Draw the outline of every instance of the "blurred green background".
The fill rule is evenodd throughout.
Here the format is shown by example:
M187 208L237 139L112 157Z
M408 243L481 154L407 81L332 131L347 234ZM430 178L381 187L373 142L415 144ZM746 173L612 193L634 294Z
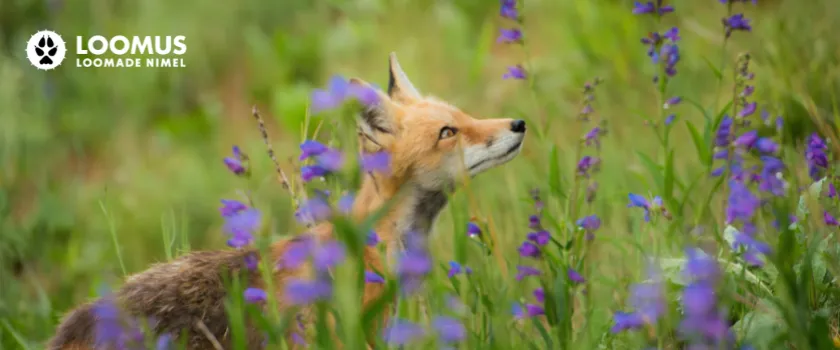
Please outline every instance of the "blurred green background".
M452 234L464 230L451 224L457 212L483 220L492 216L502 246L514 247L527 231L527 189L546 186L547 159L556 144L568 185L576 161L573 150L585 127L575 122L583 83L597 76L606 80L597 90L596 109L609 124L609 135L605 138L599 198L593 211L606 220L600 234L620 246L629 232L626 192L647 194L654 188L636 152L646 153L656 160L658 146L646 121L657 110L651 65L639 40L648 31L680 26L682 37L680 70L669 91L706 106L727 99L732 73L728 70L719 95L713 68L725 58L729 68L738 52L751 51L761 106L786 118L786 141L798 141L814 128L812 120L831 116L840 84L840 15L833 0L760 0L758 6L742 6L755 27L752 33L736 33L721 55L723 6L717 0L672 0L678 11L658 25L650 18L631 15L632 1L524 1L525 32L528 49L495 43L499 28L512 26L498 17L498 2L485 0L430 1L426 0L247 0L228 2L146 0L37 1L5 0L0 3L0 320L0 348L16 348L20 338L36 343L49 337L61 313L123 276L112 236L118 239L127 272L133 273L186 249L223 248L224 241L217 209L220 199L235 196L236 183L220 161L236 143L253 158L255 188L273 219L271 229L279 235L297 230L287 196L276 183L250 109L258 104L285 168L296 155L311 89L323 86L331 75L357 76L381 86L387 85L387 54L394 50L412 81L421 90L452 102L473 115L487 117L525 117L533 129L552 121L543 139L532 133L520 157L508 165L476 178L472 188L478 200L473 207L461 192L438 224L435 255L445 259ZM184 69L120 68L75 68L75 36L105 35L186 35L188 48ZM71 47L64 64L51 72L35 70L25 58L25 43L34 32L46 28L60 33ZM700 111L686 103L677 110L676 146L679 176L699 171L683 121L702 119ZM638 265L612 266L617 256L605 249L595 268L608 271L603 280L629 281L642 272ZM526 82L501 79L506 66L527 61L533 71L537 105ZM605 290L604 310L621 299ZM329 115L312 119L330 128Z

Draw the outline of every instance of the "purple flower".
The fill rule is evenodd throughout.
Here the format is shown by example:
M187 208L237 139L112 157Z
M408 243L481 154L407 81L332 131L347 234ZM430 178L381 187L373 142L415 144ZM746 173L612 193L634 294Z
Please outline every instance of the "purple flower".
M384 278L376 273L371 271L365 271L365 282L370 283L372 283L381 284L385 282Z
M367 236L366 239L366 245L370 247L375 247L379 242L380 241L378 236L375 231L370 231Z
M577 174L584 177L589 177L589 171L592 167L598 163L598 159L590 156L585 156L577 163Z
M586 133L584 138L586 146L590 146L593 142L595 144L596 148L600 148L600 141L599 139L602 133L602 132L601 128L596 126L588 132Z
M399 278L400 286L404 293L412 293L419 288L423 278L429 273L432 267L432 261L426 252L416 248L412 248L402 253L398 261L397 274Z
M601 225L601 220L595 215L590 215L578 220L576 223L577 226L585 230L585 236L586 240L591 240L595 237L593 235L595 231L599 229Z
M294 305L303 305L310 304L316 301L328 299L332 296L332 286L328 282L319 280L309 281L297 279L293 279L286 283L285 294L287 300Z
M831 226L839 226L840 224L837 219L833 216L827 211L824 211L824 216L823 214L825 224Z
M717 301L715 289L711 285L704 283L692 283L683 290L682 297L683 310L688 317L708 314L715 311L716 303Z
M835 187L833 183L829 183L828 188L828 197L830 198L834 198L837 196L837 192Z
M317 156L328 151L329 149L328 147L317 141L313 140L307 140L300 145L301 154L298 160L302 161L311 157Z
M567 274L570 281L576 284L584 283L585 281L584 277L579 273L573 269L568 267Z
M746 104L743 109L739 112L739 116L743 118L751 115L754 114L757 109L757 104L756 102L752 102Z
M255 270L258 266L259 261L257 255L252 253L253 254L248 254L244 259L246 268L251 271Z
M687 249L686 254L688 259L685 266L684 275L690 280L708 282L712 283L720 278L721 272L716 260L713 258L696 249Z
M221 202L223 206L220 208L220 212L221 216L226 217L231 217L246 209L247 209L247 205L239 201L235 200L222 199Z
M354 202L354 198L353 194L348 193L341 197L337 203L337 207L338 207L340 212L346 215L350 214Z
M227 217L224 226L224 231L232 236L228 243L229 246L237 248L250 244L253 239L253 233L258 229L260 222L260 212L253 208L247 208L249 209L242 210L231 216Z
M508 67L508 72L503 75L503 79L509 79L522 80L526 79L526 72L524 68L521 64L516 64L518 65Z
M516 20L518 19L518 12L516 8L516 0L501 0L500 15L501 17Z
M768 138L761 138L756 142L755 146L760 152L769 154L776 153L779 149L779 145L772 140Z
M319 166L329 172L333 172L339 170L343 166L344 160L343 154L339 151L335 150L329 150L317 156L317 161Z
M466 274L470 274L472 273L472 269L468 267L464 266L463 267L458 263L454 261L449 261L450 268L448 272L448 277L451 278L458 274L462 273L462 271Z
M716 132L715 141L715 145L719 147L724 147L728 146L731 141L733 119L728 116L724 116L722 119Z
M223 161L230 171L237 175L242 175L246 173L246 168L243 162L247 159L241 151L238 146L233 146L232 150L233 154L233 157L226 157Z
M542 315L546 314L545 313L544 308L541 306L533 304L526 304L525 307L527 314L527 316L532 317Z
M315 247L315 241L307 237L301 240L295 241L290 244L277 263L277 267L283 269L294 269L300 266L311 254Z
M533 292L533 294L535 298L538 302L543 303L545 298L545 296L543 288L536 288Z
M319 165L312 165L306 166L301 167L301 177L304 182L308 182L317 177L322 177L328 174L328 170L324 168Z
M468 222L467 227L467 235L470 237L480 236L482 232L478 225L472 222Z
M466 330L463 324L459 321L453 318L445 316L437 316L432 321L432 325L443 342L452 343L462 341L466 335Z
M743 248L743 259L752 266L763 266L764 262L760 256L769 254L771 250L770 246L763 242L757 240L745 232L746 233L739 233L735 236L735 240L733 243L733 249L738 250L739 248Z
M631 286L630 298L629 303L635 308L635 312L641 317L643 321L649 324L653 324L665 313L665 307L664 296L661 285L658 280L652 283L641 283Z
M313 92L311 98L311 107L312 113L318 113L325 110L336 108L345 102L348 98L354 98L366 105L374 104L378 102L378 94L372 88L351 83L340 76L335 76L331 77L326 90L316 89Z
M517 268L518 272L516 276L516 281L520 281L526 277L529 276L538 276L540 275L540 271L534 267L519 265Z
M751 26L748 19L742 14L735 14L727 18L723 19L723 23L726 29L726 37L729 37L733 31L739 31L737 30L746 31L751 31Z
M628 312L616 312L613 316L614 324L611 329L611 333L619 333L627 330L638 329L644 326L645 322L640 315L634 312L626 313Z
M757 141L758 137L758 132L754 129L743 134L737 138L734 142L735 145L747 149L753 146L753 144Z
M730 192L727 203L726 212L726 222L731 223L737 220L744 222L750 222L755 213L758 209L760 205L760 201L742 182L734 180L729 180Z
M315 249L313 253L313 262L317 271L325 271L336 266L343 261L344 261L346 254L344 247L340 242L334 241L330 241Z
M390 345L401 346L423 337L427 334L424 329L418 325L409 322L404 320L396 320L393 324L386 329L383 336L384 340Z
M642 2L635 1L634 3L634 7L632 11L633 14L645 14L654 13L656 9L656 7L652 1L649 1L645 3L640 3Z
M329 205L321 198L316 196L303 203L299 208L296 215L301 223L313 223L331 218L332 211Z
M244 292L244 298L246 302L251 303L259 303L267 301L267 294L264 290L257 288L247 288Z
M106 347L117 346L124 332L120 318L119 311L112 297L108 296L103 298L95 303L92 308L92 311L95 316L94 333L94 340L97 347Z
M549 231L541 230L539 231L530 233L526 236L528 240L537 244L540 246L543 246L549 243L551 239Z
M529 228L533 229L537 229L541 228L541 226L540 217L536 215L532 215L530 216L529 217Z
M664 123L666 125L671 125L675 119L676 117L676 115L674 114L670 114L665 118Z
M537 246L530 242L527 241L522 243L518 250L521 257L528 257L537 258L541 256L540 251Z
M754 91L755 87L751 85L747 85L744 89L741 94L741 96L746 97L748 97L752 95Z
M661 36L671 41L672 42L676 42L680 40L681 38L679 35L679 28L675 27L673 27L666 32ZM677 97L673 97L675 98L670 99L668 105L674 105L678 104L681 100L681 98ZM674 101L675 102L670 102L670 101Z
M629 196L630 204L629 202L628 207L638 207L644 209L644 218L645 222L650 221L651 205L647 200L647 199L640 195L630 193ZM662 203L661 197L656 196L653 200L655 206L661 207Z
M370 154L363 155L361 163L362 169L366 172L375 172L388 173L390 170L390 155L386 152L383 151Z
M502 43L514 43L521 42L522 38L522 32L518 29L500 29L500 35L497 40L497 42Z
M827 146L817 133L813 133L809 138L805 154L809 170L809 174L814 181L818 180L822 171L828 168L828 158L825 152L827 148Z

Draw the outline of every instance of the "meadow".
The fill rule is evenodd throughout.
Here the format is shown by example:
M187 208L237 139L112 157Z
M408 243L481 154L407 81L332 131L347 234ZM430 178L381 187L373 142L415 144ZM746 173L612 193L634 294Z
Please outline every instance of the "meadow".
M433 267L423 274L423 288L401 298L392 324L378 339L379 347L486 349L695 349L823 349L840 347L840 252L835 154L840 151L836 122L840 108L840 22L833 0L762 0L568 1L249 0L211 4L205 1L52 1L0 2L0 306L0 349L40 349L71 307L116 289L128 275L195 250L228 249L221 199L251 200L262 218L255 245L306 231L294 215L305 198L328 189L331 206L358 187L362 174L355 162L321 180L301 181L301 143L313 139L352 155L357 146L353 117L358 100L319 112L311 96L336 77L358 77L387 88L388 53L395 52L415 86L478 117L524 119L529 131L521 154L511 162L472 179L454 194L438 220L428 245ZM79 35L186 35L186 68L80 68L67 64L46 73L29 66L24 49L30 35L47 27L69 38ZM331 298L316 302L341 316L342 339L355 347L362 339L358 331L370 320L348 301L359 294L355 244L365 235L363 226L341 225L347 262L336 269ZM236 285L230 294L230 318L240 327L244 316L260 318L270 348L285 348L279 335L291 322L283 315L257 313ZM297 190L295 197L281 186L251 107L259 109L280 165ZM236 176L224 164L234 145L247 155L248 176ZM333 348L321 323L305 330L313 348ZM383 282L399 290L396 278Z

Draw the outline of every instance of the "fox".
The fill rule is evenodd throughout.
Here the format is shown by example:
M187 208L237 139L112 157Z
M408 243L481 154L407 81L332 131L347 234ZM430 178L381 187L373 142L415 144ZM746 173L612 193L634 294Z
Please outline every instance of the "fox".
M349 213L351 220L361 222L389 203L384 214L373 225L388 257L402 250L407 235L429 236L436 220L451 195L464 180L509 162L521 153L526 133L526 121L511 118L479 119L440 99L420 94L401 67L395 52L388 56L388 91L377 89L360 78L350 78L349 83L373 89L378 96L377 102L361 107L356 120L360 150L364 154L386 151L390 157L390 172L366 172ZM227 276L241 275L250 287L263 288L266 284L261 274L246 269L246 256L260 253L255 249L193 251L167 262L155 263L146 270L129 276L112 297L126 315L154 320L154 334L171 334L178 344L186 344L187 349L231 349L232 343L225 306L227 292L223 282ZM86 350L95 348L97 315L96 306L101 298L80 305L64 314L47 346L51 350ZM318 242L334 241L332 222L323 221L300 234L274 241L267 252L269 261L278 261L296 243L313 238ZM271 274L278 310L282 312L292 307L283 294L283 287L291 278L304 278L311 275L311 263L294 268L278 265ZM360 302L362 311L367 310L385 293L384 284L366 282ZM386 272L380 250L365 246L364 257L365 269ZM249 349L263 349L264 337L255 326L246 323L246 342ZM383 312L375 323L378 330L388 323L388 312ZM372 349L377 330L367 330L368 347ZM284 335L288 344L294 344L291 332ZM393 306L394 300L386 300L386 310Z

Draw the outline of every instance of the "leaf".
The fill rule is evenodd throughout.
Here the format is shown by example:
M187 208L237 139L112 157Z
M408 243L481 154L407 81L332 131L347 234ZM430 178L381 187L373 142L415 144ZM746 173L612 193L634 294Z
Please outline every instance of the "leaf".
M702 58L703 60L714 74L717 79L719 80L723 78L723 74L720 69L717 68L709 59L704 56Z
M565 194L563 193L560 175L559 157L557 145L553 144L551 149L549 157L549 184L551 192L556 196L560 198L565 198Z
M643 153L636 151L637 154L645 167L653 178L656 185L659 193L664 192L664 180L661 167Z
M686 125L690 133L699 161L704 164L708 164L712 158L709 155L709 148L704 142L699 133L692 123L686 121Z
M769 314L756 311L752 311L747 313L737 322L731 327L735 331L743 341L757 349L766 349L770 348L770 342L773 338L767 335L779 334L785 331L782 322ZM760 302L771 308L773 309L769 303Z
M735 242L735 235L740 232L739 231L738 229L728 224L724 230L723 236L725 240L729 243L729 246L733 246Z

